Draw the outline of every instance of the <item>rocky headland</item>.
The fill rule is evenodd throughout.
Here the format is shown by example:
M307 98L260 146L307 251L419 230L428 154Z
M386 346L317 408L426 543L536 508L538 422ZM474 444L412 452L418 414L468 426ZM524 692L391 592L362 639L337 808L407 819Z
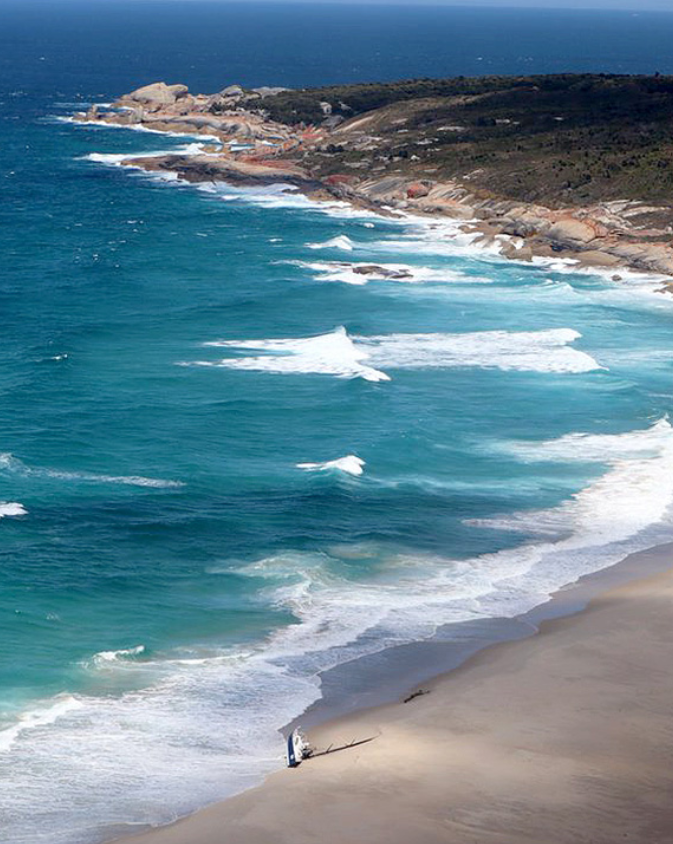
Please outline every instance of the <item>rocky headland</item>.
M171 171L187 181L222 181L242 185L289 183L315 200L336 199L385 214L408 213L449 217L463 222L463 230L474 235L474 242L512 259L528 261L537 256L574 259L583 265L614 269L616 276L622 266L673 276L673 143L673 80L661 77L566 76L557 77L458 79L292 91L281 88L244 89L234 84L213 95L191 94L185 85L150 84L119 98L109 110L95 107L74 116L77 121L135 127L204 137L198 152L130 158L121 163L149 170Z

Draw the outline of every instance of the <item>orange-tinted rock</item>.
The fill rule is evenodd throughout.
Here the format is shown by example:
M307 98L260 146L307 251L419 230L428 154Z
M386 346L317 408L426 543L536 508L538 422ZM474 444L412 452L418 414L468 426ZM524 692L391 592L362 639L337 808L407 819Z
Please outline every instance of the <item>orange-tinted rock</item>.
M407 198L414 199L424 197L428 195L430 191L428 187L424 184L420 182L416 182L408 186L407 191Z

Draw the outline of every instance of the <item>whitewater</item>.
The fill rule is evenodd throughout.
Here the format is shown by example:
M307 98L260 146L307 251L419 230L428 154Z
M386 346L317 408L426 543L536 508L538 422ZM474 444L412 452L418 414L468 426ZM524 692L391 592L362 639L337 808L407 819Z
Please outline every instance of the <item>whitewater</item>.
M191 184L121 165L131 155L200 151L202 139L126 131L94 131L65 120L73 105L51 98L36 102L16 85L2 127L8 141L7 206L22 228L0 227L0 245L10 258L0 284L5 342L0 373L0 522L4 555L0 609L0 810L4 840L26 844L94 844L180 815L249 787L283 764L282 728L322 696L321 673L401 644L455 636L456 625L518 616L548 601L554 592L637 551L673 539L673 446L670 337L673 299L660 293L661 279L634 273L579 272L569 261L508 262L476 245L451 221L377 217L340 203L315 204L286 185L253 188ZM42 171L25 163L26 143L41 161Z

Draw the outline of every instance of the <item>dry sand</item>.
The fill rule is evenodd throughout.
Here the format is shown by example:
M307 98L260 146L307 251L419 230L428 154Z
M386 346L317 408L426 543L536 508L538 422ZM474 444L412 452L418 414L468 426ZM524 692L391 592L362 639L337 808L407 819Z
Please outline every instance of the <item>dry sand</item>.
M563 844L673 843L673 571L616 589L593 601L588 609L574 616L543 623L540 633L526 640L492 646L456 670L425 686L430 694L348 716L312 730L310 738L320 746L377 736L367 744L307 761L295 770L284 770L268 778L263 785L164 828L127 839L130 844L433 844Z

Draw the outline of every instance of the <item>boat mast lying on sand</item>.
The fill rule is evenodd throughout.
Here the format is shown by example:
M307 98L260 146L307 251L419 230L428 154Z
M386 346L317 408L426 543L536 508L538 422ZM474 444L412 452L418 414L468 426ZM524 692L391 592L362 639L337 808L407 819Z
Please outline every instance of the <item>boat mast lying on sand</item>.
M307 740L298 727L288 736L287 743L287 749L288 767L295 768L305 759L311 756L312 752L312 748Z

